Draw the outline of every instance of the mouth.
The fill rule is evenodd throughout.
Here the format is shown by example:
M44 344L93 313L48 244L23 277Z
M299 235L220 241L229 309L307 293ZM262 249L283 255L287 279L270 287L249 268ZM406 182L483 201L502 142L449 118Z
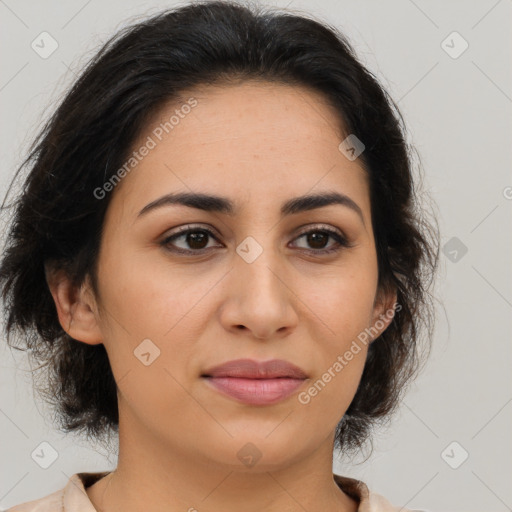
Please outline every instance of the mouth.
M305 371L290 362L280 359L275 359L261 362L250 359L237 359L220 364L205 371L202 375L204 377L229 377L255 379L264 379L285 378L304 379L308 377Z
M201 376L209 386L229 397L241 402L252 405L270 405L281 401L287 398L292 394L306 381L308 377L305 371L289 362L276 359L264 362L260 362L248 359L239 359L222 364L205 371Z

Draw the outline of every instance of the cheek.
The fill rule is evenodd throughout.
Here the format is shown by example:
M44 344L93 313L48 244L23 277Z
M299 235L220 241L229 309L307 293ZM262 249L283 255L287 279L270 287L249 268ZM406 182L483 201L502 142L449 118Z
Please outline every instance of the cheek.
M135 251L130 255L124 256L114 262L114 258L106 259L102 276L104 301L110 311L121 326L138 338L151 337L164 340L171 336L173 331L180 330L183 321L190 312L200 308L200 300L217 281L210 276L200 277L196 269L173 266L163 258L159 261L150 260L143 254Z
M298 394L297 398L300 405L306 408L309 417L315 417L322 418L322 422L330 426L337 424L346 412L356 393L364 367L367 353L367 348L363 345L357 346L350 344L338 344L339 350L333 350L327 357L321 370L311 378L305 389Z
M330 275L324 276L320 279L318 277L303 281L298 286L301 291L300 298L311 311L310 315L316 315L317 319L314 325L323 324L326 332L336 348L342 349L344 344L355 337L368 326L372 315L373 305L377 283L377 277L370 272L368 268L349 269L344 267L337 272Z
M368 347L368 337L364 330L369 328L377 277L368 276L368 267L365 274L354 272L341 272L324 282L323 286L302 286L304 294L301 298L308 307L304 310L304 314L308 314L315 327L311 335L316 345L315 351L319 356L318 373L314 375L299 402L318 410L322 416L329 415L332 422L339 421L350 404L356 392L365 364Z
M142 254L137 257L136 252L130 257L124 257L116 262L106 262L102 277L102 296L107 310L105 325L101 328L106 335L105 343L114 375L118 383L119 388L130 402L145 404L149 398L165 410L169 403L179 401L184 389L177 383L186 384L194 370L193 363L197 358L198 346L205 328L205 323L211 316L211 310L218 306L211 303L215 286L223 275L214 274L211 270L200 273L196 267L178 268L169 264L153 263L149 266ZM148 390L148 395L144 394L142 389Z
M188 374L197 347L195 342L199 337L194 306L205 292L201 293L201 288L190 286L190 278L186 279L173 271L168 271L168 275L161 270L146 268L132 258L124 258L108 272L104 271L102 295L107 310L104 325L106 336L105 343L120 398L128 407L119 408L127 415L137 410L138 419L155 428L158 424L173 425L179 429L184 429L185 415L175 415L176 410L187 411L187 422L196 417L200 421L202 409L194 403L186 389Z
M357 391L364 365L366 355L366 351L362 350L349 361L336 364L336 357L329 358L329 362L318 374L311 378L306 387L297 395L296 416L297 424L301 424L301 434L307 439L313 439L321 433L325 436L329 435L336 427L342 419L350 405Z

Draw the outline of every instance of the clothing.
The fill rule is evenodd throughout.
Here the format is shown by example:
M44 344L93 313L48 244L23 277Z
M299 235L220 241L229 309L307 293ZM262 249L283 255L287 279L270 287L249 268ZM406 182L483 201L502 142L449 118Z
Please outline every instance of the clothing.
M98 480L109 474L109 471L94 473L77 473L72 475L64 488L44 497L17 505L7 510L7 512L97 512L84 489L91 486ZM334 474L334 480L345 493L359 502L358 512L411 512L406 509L394 507L381 495L371 492L362 481Z

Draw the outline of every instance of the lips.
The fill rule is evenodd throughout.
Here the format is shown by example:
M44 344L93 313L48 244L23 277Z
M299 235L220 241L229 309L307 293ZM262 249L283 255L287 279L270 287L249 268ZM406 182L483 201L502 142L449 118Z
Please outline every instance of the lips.
M202 377L228 377L252 379L267 379L282 378L305 379L309 376L302 369L295 365L284 360L277 359L261 362L249 359L238 359L210 368L203 373Z
M287 398L303 385L308 376L302 369L286 361L277 359L261 362L248 359L238 359L208 369L201 376L210 387L236 401L251 405L269 406Z

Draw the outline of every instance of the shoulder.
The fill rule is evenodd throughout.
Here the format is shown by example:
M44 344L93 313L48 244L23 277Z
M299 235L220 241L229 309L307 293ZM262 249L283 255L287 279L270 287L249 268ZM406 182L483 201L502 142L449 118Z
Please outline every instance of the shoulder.
M44 497L23 503L7 509L7 512L61 512L64 490L64 488Z
M369 505L368 512L410 512L410 510L403 507L393 506L386 498L379 494L370 491L368 501ZM366 512L366 509L363 509L359 512Z
M38 499L22 503L8 509L7 512L96 512L89 498L85 489L101 478L107 475L110 472L100 472L96 473L77 473L72 475L69 479L65 487L59 490Z
M359 502L358 512L410 512L410 510L402 507L394 507L386 498L379 494L371 491L365 483L360 480L344 476L334 474L334 480L344 492Z

